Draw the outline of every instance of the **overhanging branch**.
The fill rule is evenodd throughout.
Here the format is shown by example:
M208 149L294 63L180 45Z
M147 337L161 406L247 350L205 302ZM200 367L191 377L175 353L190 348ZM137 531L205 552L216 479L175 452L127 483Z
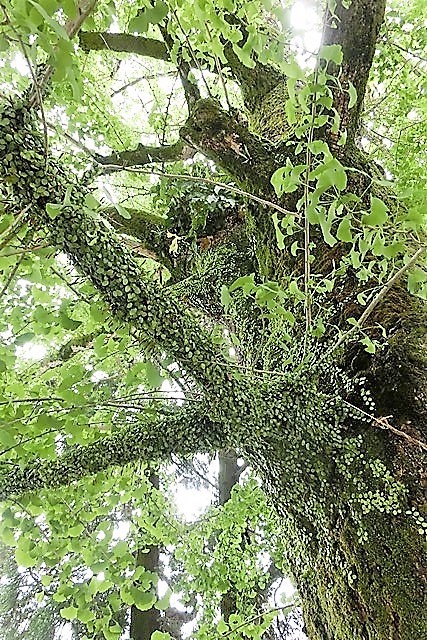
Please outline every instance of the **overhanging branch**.
M203 404L176 409L157 417L155 421L143 422L122 428L88 445L76 445L68 447L56 460L46 460L36 459L30 462L22 469L17 467L9 471L11 465L7 465L8 472L0 476L0 500L16 499L25 493L66 486L89 475L104 471L114 466L121 466L140 460L154 461L167 460L173 453L183 456L206 452L213 452L228 444L228 438L221 424L213 421L208 417L207 407Z
M142 166L156 162L165 163L189 159L194 155L195 151L181 140L174 144L161 146L146 146L141 144L134 150L117 151L108 156L96 155L95 157L98 162L103 165L107 165L111 164L118 165L124 168L131 166ZM112 169L106 168L102 173L112 173Z
M147 38L140 36L135 36L124 33L92 32L81 32L79 38L80 45L84 51L104 51L104 50L117 52L128 53L154 58L159 60L170 61L169 52L164 42L153 38Z
M121 53L128 53L171 62L169 52L172 42L167 43L151 38L123 33L93 32L81 32L79 38L81 47L85 51L111 51ZM246 109L251 110L259 99L261 99L279 84L285 84L285 79L282 73L270 65L264 65L257 61L253 68L244 66L234 52L232 46L228 43L224 48L224 54L232 74L241 87ZM188 73L190 65L181 61L182 69L181 80L192 105L199 96L197 87L188 81ZM215 68L209 71L215 73Z
M0 130L0 139L5 141L0 150L0 178L6 179L12 172L17 179L7 186L11 211L20 210L27 205L31 207L31 224L46 226L55 244L68 254L82 274L89 278L104 297L115 315L121 320L132 325L137 335L145 340L149 339L156 351L164 351L174 358L195 381L206 390L216 390L215 398L219 404L229 396L232 381L225 361L210 335L195 319L192 315L164 291L149 280L132 254L123 244L122 240L84 206L85 185L77 182L75 177L66 173L61 165L52 157L46 164L42 136L35 132L35 113L18 101L2 105L2 115L6 113L7 131ZM31 149L31 159L23 157L22 146ZM5 136L12 127L15 137L9 141Z

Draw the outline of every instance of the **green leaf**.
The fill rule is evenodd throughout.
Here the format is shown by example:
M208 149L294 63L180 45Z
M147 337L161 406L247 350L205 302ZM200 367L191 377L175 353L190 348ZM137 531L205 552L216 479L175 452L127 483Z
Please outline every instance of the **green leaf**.
M78 537L81 535L85 528L83 524L78 524L68 529L67 534L70 537Z
M156 609L165 611L169 608L170 604L170 599L172 594L172 590L168 589L162 598L157 601L154 606Z
M283 71L288 78L292 78L298 80L303 80L305 77L304 72L295 60L294 60L289 63L285 63L281 65Z
M47 203L46 206L46 211L48 215L51 219L55 219L61 212L61 210L63 206L62 204L51 203Z
M22 546L18 546L15 551L15 559L18 565L27 568L35 567L38 563L38 559L31 556L28 550Z
M217 629L218 633L223 634L228 631L229 628L227 623L222 619L218 622L217 627Z
M376 347L373 341L367 336L360 340L361 344L365 345L365 350L367 353L374 354L376 351Z
M8 50L9 46L9 39L4 36L0 34L0 52L3 52Z
M95 619L95 615L87 606L85 607L79 607L78 610L76 617L78 620L84 624L86 624L91 621Z
M149 22L147 16L146 11L141 11L139 15L135 17L129 22L128 29L130 33L135 32L139 33L143 33L147 31Z
M323 45L320 51L319 56L328 62L331 61L338 65L341 65L343 58L343 54L341 46L337 44L331 45Z
M28 0L29 4L30 2L40 14L51 28L60 38L65 40L69 40L67 33L63 27L47 13L45 9L38 3L33 0Z
M142 591L135 587L131 587L130 591L133 597L135 606L142 611L147 611L153 606L156 601L156 596L152 592L148 591Z
M106 640L119 640L122 630L120 626L116 623L110 626L106 627L105 626L102 630L104 636Z
M350 80L349 83L349 89L348 87L349 101L348 108L350 109L354 107L357 101L357 92L352 82Z
M242 288L243 292L246 294L253 292L256 288L254 277L254 273L246 276L243 276L235 280L229 287L229 291L232 292L238 289L238 288Z
M155 388L160 387L164 380L164 379L160 373L159 368L154 365L150 362L146 362L144 367L146 379L148 384L151 388Z
M352 242L353 238L351 230L351 225L349 217L345 217L340 223L337 230L336 234L338 239L343 242Z
M172 640L172 639L169 633L158 631L160 630L157 630L153 632L151 636L151 640Z
M21 346L32 340L35 336L35 334L30 332L28 333L22 334L18 336L15 340L15 345L17 346Z
M153 8L147 10L148 18L149 22L153 24L157 24L161 23L163 19L167 16L168 12L168 7L167 3L161 0L157 2Z
M371 206L370 213L363 216L362 219L362 223L367 226L383 226L388 218L388 207L383 201L378 198L371 196Z
M60 609L60 613L61 617L69 621L73 620L77 618L78 610L75 606L70 606L65 608Z
M9 448L14 447L16 443L15 438L15 437L11 431L7 430L4 426L0 426L0 442L5 448Z
M117 203L115 203L114 206L117 211L119 214L119 215L125 219L131 219L132 216L131 215L127 209L121 205Z
M274 225L276 236L277 241L279 249L282 250L285 248L285 242L284 244L285 237L280 228L280 223L278 219L278 215L276 212L272 214L272 218Z
M232 300L228 287L226 285L222 285L221 288L221 303L224 307L226 311L227 310Z

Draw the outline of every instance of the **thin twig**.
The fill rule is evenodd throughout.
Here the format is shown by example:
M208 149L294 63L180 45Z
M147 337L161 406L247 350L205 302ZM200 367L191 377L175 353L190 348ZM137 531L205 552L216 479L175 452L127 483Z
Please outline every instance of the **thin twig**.
M174 174L157 171L152 171L136 168L138 167L125 167L121 165L111 164L103 164L98 162L104 169L116 171L125 171L133 173L138 173L148 175L156 175L167 178L174 179L187 180L195 182L199 182L215 186L239 194L266 206L275 209L283 214L298 217L298 214L292 211L288 210L273 202L259 197L231 185L219 182L206 178L199 177L186 174Z
M90 304L90 299L83 295L76 289L74 288L73 284L68 281L67 278L53 267L51 267L52 272L60 278L67 286L72 292L76 294L78 298L79 298L88 304Z
M14 266L6 280L5 284L0 293L0 298L2 298L5 293L13 280L25 256L21 255Z
M427 444L417 439L403 431L398 429L390 424L388 420L391 416L387 416L378 418L358 407L349 402L344 400L344 403L348 406L356 410L360 413L369 418L373 421L373 425L375 425L384 430L388 430L397 435L404 438L413 444L420 447L425 450L427 450Z
M262 612L246 620L242 623L231 629L225 633L221 634L220 638L224 638L230 635L239 629L246 626L259 619L272 613L294 608L297 603L293 602L289 604L279 607L273 608L265 612Z
M16 234L21 227L25 220L25 217L32 205L31 203L25 207L21 210L14 220L5 238L1 241L0 246L0 250L3 249Z

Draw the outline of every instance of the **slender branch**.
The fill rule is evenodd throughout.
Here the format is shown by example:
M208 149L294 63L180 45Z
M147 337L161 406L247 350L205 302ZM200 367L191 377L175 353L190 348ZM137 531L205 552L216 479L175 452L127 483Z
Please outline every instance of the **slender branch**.
M355 331L360 330L365 324L368 318L394 285L402 276L417 260L427 249L423 246L418 249L409 261L398 270L387 282L382 288L377 295L366 308L357 322L346 332L338 340L319 360L322 361L337 349L351 337Z
M294 211L288 210L274 202L260 197L232 185L215 181L210 179L186 174L176 174L150 170L144 170L136 168L126 167L122 167L119 165L106 165L105 168L117 171L124 170L133 173L139 173L147 175L156 175L167 178L181 180L185 180L207 184L241 195L267 207L272 208L284 214L298 217L298 214Z

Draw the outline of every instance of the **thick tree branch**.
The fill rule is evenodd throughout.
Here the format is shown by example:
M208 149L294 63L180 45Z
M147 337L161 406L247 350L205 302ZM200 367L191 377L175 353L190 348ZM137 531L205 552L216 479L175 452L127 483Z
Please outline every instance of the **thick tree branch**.
M142 166L156 162L166 163L189 159L194 155L195 151L192 149L181 140L171 145L159 146L146 146L141 144L134 150L118 151L108 156L96 155L95 158L100 164L105 165L113 164L118 165L124 168L131 166ZM110 173L115 170L107 167L102 173Z
M139 460L156 461L168 459L172 453L185 456L201 452L213 452L228 444L228 437L222 425L209 419L206 406L202 403L173 410L157 417L155 421L143 422L122 428L89 445L75 445L68 448L56 460L44 460L36 459L30 462L22 469L17 467L6 473L0 476L0 501L18 497L25 493L66 486L87 476L106 470L114 466L122 466Z
M286 155L290 153L284 148L280 150L250 133L248 129L236 121L231 114L223 110L217 102L211 99L201 99L195 106L187 122L180 132L181 138L218 164L240 183L246 185L256 193L262 191L265 196L266 192L274 200L274 190L270 182L271 176L275 169L285 163Z
M386 0L352 0L349 8L345 8L342 0L338 0L334 18L328 11L326 18L326 23L323 41L323 45L340 45L342 49L343 59L338 87L336 83L331 88L333 92L334 106L341 118L341 129L347 129L348 135L348 142L352 142L356 133L368 79L375 51L375 47L380 27L382 23L386 4ZM357 101L353 108L349 110L349 96L346 92L349 88L351 82L357 92Z
M80 45L84 51L103 51L103 50L127 53L149 57L160 60L170 61L168 49L164 42L153 38L148 38L122 33L94 32L81 32L79 38Z
M70 256L81 273L88 277L110 305L113 312L123 321L131 324L136 332L153 343L156 349L166 351L205 389L217 388L216 398L219 403L229 395L231 380L224 359L208 332L176 301L147 278L140 266L120 239L100 220L85 211L84 202L85 192L84 185L75 183L75 178L67 175L55 159L50 158L49 165L45 163L43 139L35 130L33 113L18 103L3 107L3 113L7 113L7 132L12 126L15 137L9 141L2 130L0 136L5 142L0 152L0 178L6 179L12 173L26 178L16 180L10 185L8 199L18 210L27 205L31 205L32 215L31 224L46 226L56 245ZM31 161L21 155L23 142L31 149Z

